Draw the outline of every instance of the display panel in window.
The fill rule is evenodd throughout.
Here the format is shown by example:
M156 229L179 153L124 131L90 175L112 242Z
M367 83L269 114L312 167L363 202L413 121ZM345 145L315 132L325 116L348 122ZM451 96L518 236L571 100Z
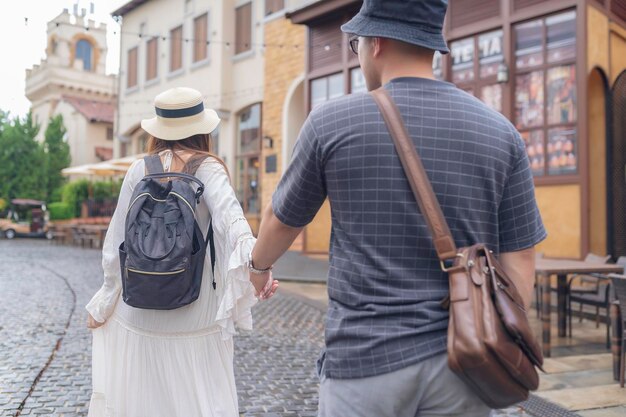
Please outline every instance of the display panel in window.
M535 71L530 73L516 76L516 82L515 107L516 113L516 125L518 129L531 127L542 126L544 122L544 94L543 71Z
M566 66L561 66L552 68L547 71L547 90L548 124L559 124L572 123L576 122L576 76L575 65L570 65Z
M526 149L533 176L543 176L545 172L545 163L544 140L544 134L543 130L534 130L532 131L526 131L520 133L526 145Z
M552 175L574 174L577 170L577 157L576 146L577 140L576 129L572 127L561 127L551 129L547 132L549 137L547 146L548 154L548 173Z

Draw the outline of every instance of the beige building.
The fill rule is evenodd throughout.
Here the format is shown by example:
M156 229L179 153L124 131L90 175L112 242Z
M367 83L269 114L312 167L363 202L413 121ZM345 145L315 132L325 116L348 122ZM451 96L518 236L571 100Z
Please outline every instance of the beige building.
M263 35L267 9L273 7L273 2L257 0L132 0L111 14L122 17L122 33L119 96L119 110L116 127L115 156L120 157L144 152L147 135L140 127L140 120L154 116L153 99L159 93L169 88L183 86L195 88L205 96L205 106L217 110L222 120L214 145L214 150L228 165L238 197L251 224L256 229L261 211L260 198L261 151L262 143L261 125L264 93L264 61L267 50L264 46Z
M97 23L82 16L73 16L65 9L61 14L48 23L47 31L48 43L45 59L26 72L26 96L31 101L33 118L41 127L37 139L42 141L50 118L60 114L63 118L67 133L67 138L70 148L72 166L93 163L112 158L113 152L113 127L114 103L116 96L115 76L105 74L107 49L106 42L106 25Z

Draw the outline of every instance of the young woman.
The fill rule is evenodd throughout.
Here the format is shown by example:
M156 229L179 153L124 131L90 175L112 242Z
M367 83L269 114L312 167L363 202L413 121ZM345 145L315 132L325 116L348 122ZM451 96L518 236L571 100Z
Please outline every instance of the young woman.
M239 417L233 365L235 326L248 330L252 328L251 308L258 298L267 300L277 290L278 282L272 280L270 271L256 270L248 261L255 241L230 182L228 172L222 161L210 153L210 134L221 121L214 110L204 109L201 93L189 88L174 88L156 96L155 103L157 117L142 121L141 127L151 135L147 152L160 155L165 171L180 171L191 157L195 162L202 156L208 156L198 167L195 176L205 184L205 190L196 209L197 222L205 235L212 218L216 253L215 278L217 290L212 285L210 254L207 250L199 299L187 306L173 310L151 310L134 308L121 301L121 281L118 248L124 240L125 219L133 189L145 174L145 162L139 159L131 166L123 182L116 211L112 218L103 247L104 284L85 308L89 311L88 327L93 329L93 391L89 412L89 417Z

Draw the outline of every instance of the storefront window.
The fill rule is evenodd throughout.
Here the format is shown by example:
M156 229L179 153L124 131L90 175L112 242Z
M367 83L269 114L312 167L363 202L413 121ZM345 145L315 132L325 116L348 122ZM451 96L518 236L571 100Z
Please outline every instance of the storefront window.
M344 95L344 78L342 72L329 76L316 79L311 82L311 107L312 109L329 100Z
M261 141L261 104L255 104L242 111L238 117L238 148L236 180L236 189L237 197L241 204L245 213L255 215L260 213L259 202L259 180Z
M520 133L526 144L526 148L530 163L532 172L534 176L543 176L545 171L544 137L544 133L543 130L535 130L531 131L527 131Z
M367 90L365 79L362 72L361 67L356 67L358 68L354 68L350 71L351 87L350 92L353 93L366 92Z
M456 84L460 84L470 82L474 80L474 38L469 38L450 43L452 64L452 81Z
M549 140L547 148L548 152L548 173L552 175L575 174L577 169L577 159L575 151L576 147L576 128L559 127L551 129L548 131Z
M503 61L503 32L500 30L480 35L478 39L480 74L480 78L485 79L493 76L497 76L499 66Z
M535 71L530 73L519 75L516 79L516 96L515 101L517 128L521 129L530 127L543 126L544 102L544 92L543 71Z
M576 13L574 11L546 18L547 36L547 61L551 63L575 58L576 48L575 49L576 39L576 20L575 22Z
M575 35L576 13L572 11L517 25L514 31L516 38L515 123L525 141L532 170L535 176L571 175L577 173L577 104L575 54L576 42Z
M502 110L502 93L503 89L501 84L494 84L482 87L480 99L488 106L496 111L501 112Z
M547 88L548 124L576 123L576 77L574 65L551 68L547 72Z
M433 56L433 73L434 77L438 80L443 80L443 58L442 54L438 51L435 51L434 55Z
M544 30L543 19L522 24L516 26L515 30L516 42L516 68L519 69L534 67L543 64L543 34Z
M460 88L475 95L490 107L498 111L502 111L503 89L502 85L498 83L497 76L499 68L504 59L503 50L503 30L496 30L450 43L452 66L452 81ZM442 77L441 64L434 59L433 69L436 77Z

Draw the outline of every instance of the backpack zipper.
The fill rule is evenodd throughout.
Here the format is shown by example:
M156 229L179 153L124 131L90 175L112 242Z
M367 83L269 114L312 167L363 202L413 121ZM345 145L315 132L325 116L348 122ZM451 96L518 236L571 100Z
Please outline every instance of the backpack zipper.
M169 272L150 272L138 270L130 268L125 268L128 270L126 271L147 275L168 275L181 273L185 271L187 269L181 269Z

